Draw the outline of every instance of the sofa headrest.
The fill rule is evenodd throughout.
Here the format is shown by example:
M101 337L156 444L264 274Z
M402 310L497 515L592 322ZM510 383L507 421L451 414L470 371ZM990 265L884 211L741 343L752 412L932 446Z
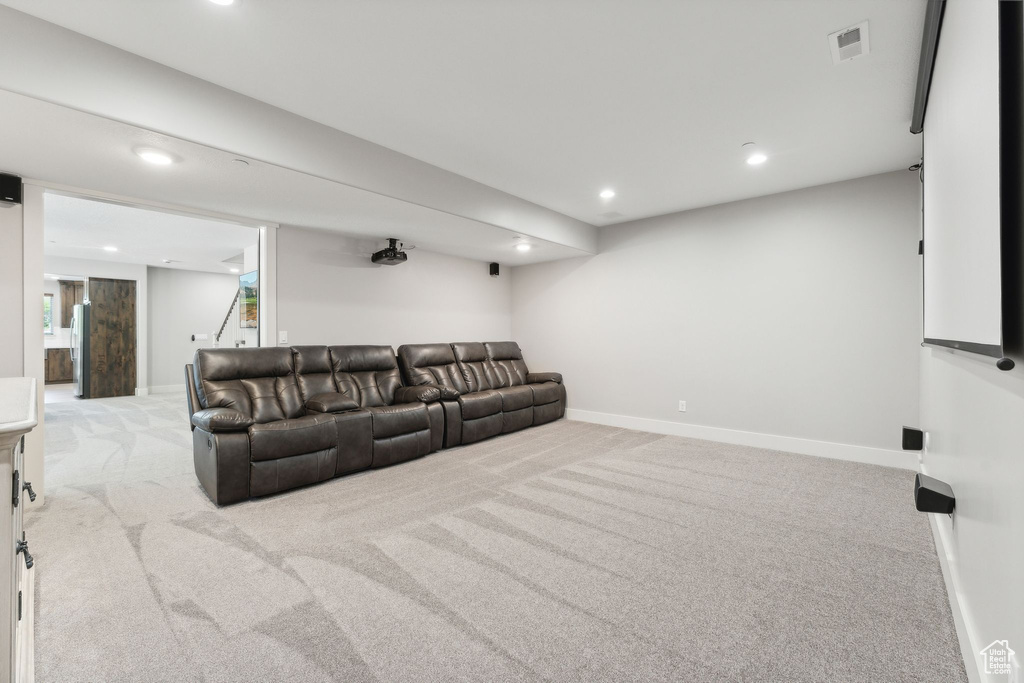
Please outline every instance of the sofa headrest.
M487 353L484 344L479 342L463 342L459 343L452 343L451 345L455 358L461 362L478 362L487 360Z
M196 351L193 366L197 395L203 408L223 407L237 410L259 424L302 416L303 406L295 376L292 349L284 347L267 347L251 349L200 349Z
M517 342L513 341L504 341L502 342L485 342L484 346L486 350L487 357L493 360L523 360L522 352Z
M348 346L330 346L329 350L334 371L350 373L373 371L397 370L397 363L394 350L389 346L350 345Z
M332 372L332 366L330 354L327 346L297 346L291 348L293 355L295 372L300 375L304 374L323 373L328 373Z
M450 344L414 344L400 346L398 350L398 360L407 385L416 386L427 384L434 384L451 390L458 394L466 393L468 389L458 367Z
M438 344L421 344L401 345L398 350L398 355L408 367L414 368L445 365L455 363L455 358L450 344L436 343Z
M194 365L197 379L204 381L217 381L286 376L293 373L294 369L291 349L282 347L267 347L248 349L198 349L195 354Z

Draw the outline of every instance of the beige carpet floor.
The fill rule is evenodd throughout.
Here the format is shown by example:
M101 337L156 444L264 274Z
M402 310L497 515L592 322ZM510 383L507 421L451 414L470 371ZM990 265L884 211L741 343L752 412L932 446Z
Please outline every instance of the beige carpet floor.
M47 504L27 517L27 530L37 562L37 681L155 681L965 681L965 675L927 518L912 508L912 472L564 421L277 496L218 509L202 493L192 471L191 442L181 395L52 403L47 406Z

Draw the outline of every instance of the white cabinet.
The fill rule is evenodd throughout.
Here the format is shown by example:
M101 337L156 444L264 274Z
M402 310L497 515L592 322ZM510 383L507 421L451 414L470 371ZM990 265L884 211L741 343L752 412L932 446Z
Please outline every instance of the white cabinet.
M0 511L10 511L0 513L0 676L7 672L6 680L18 683L31 683L34 678L32 642L33 638L33 561L22 526L23 499L28 496L34 497L29 484L23 480L23 437L36 426L36 382L30 378L0 379Z

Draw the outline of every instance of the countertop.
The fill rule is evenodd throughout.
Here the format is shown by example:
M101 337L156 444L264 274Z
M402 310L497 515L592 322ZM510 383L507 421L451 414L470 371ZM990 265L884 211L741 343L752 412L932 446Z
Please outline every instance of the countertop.
M36 382L34 378L2 378L0 382L0 440L7 442L4 436L20 435L31 430L38 423L37 416Z

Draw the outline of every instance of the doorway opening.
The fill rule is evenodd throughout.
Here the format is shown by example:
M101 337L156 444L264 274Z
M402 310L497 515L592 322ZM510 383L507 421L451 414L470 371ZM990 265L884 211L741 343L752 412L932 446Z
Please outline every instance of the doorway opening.
M45 395L46 405L70 401L179 392L184 395L183 367L200 347L257 347L260 342L260 231L256 227L204 217L49 191L44 194L44 331Z

